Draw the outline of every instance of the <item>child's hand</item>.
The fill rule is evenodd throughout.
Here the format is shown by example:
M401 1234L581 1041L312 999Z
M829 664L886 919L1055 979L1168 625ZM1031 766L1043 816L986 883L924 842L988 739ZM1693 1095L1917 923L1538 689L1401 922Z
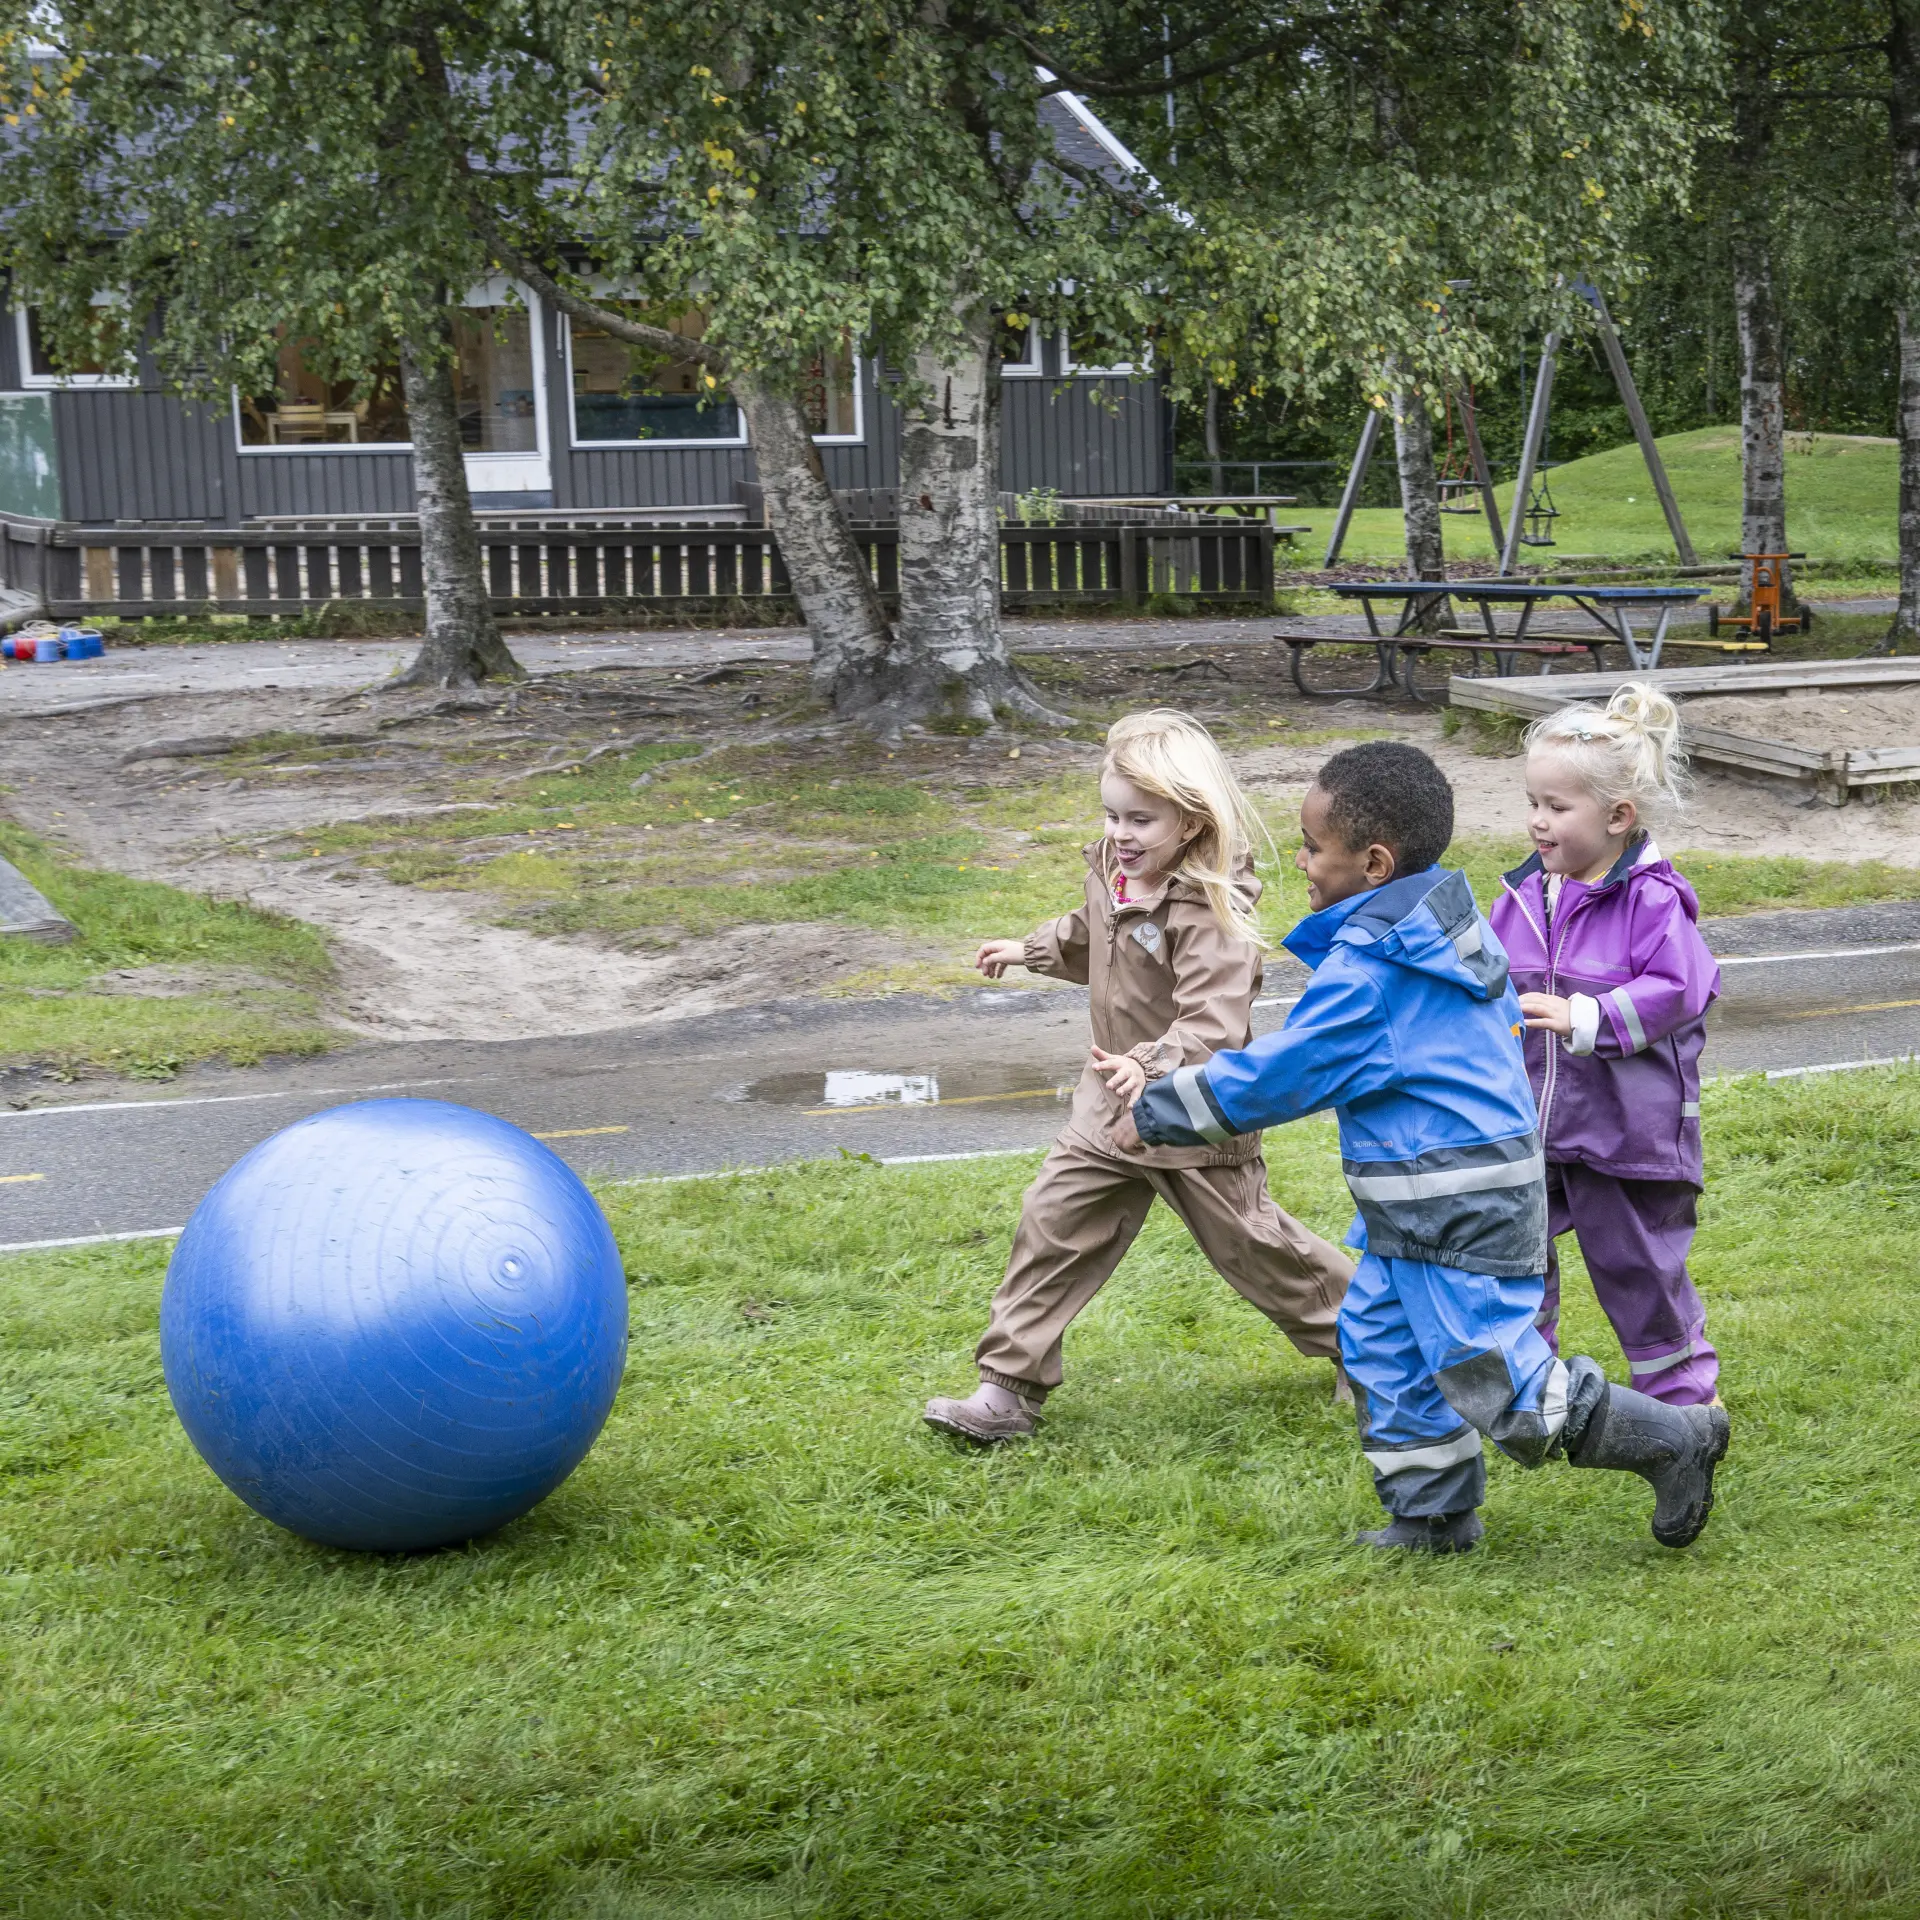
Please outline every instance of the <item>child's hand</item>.
M1091 1064L1096 1072L1106 1076L1108 1090L1123 1108L1129 1109L1140 1096L1146 1084L1146 1070L1142 1063L1128 1054L1110 1054L1096 1045L1091 1048Z
M1118 1151L1127 1155L1143 1151L1143 1144L1133 1120L1131 1105L1123 1108L1108 1129L1109 1137Z
M1567 998L1543 993L1527 993L1519 996L1519 1003L1528 1029L1548 1031L1567 1039L1572 1033L1571 1003Z
M1010 966L1021 965L1024 961L1025 943L1021 940L989 940L979 947L974 965L988 979L999 979Z

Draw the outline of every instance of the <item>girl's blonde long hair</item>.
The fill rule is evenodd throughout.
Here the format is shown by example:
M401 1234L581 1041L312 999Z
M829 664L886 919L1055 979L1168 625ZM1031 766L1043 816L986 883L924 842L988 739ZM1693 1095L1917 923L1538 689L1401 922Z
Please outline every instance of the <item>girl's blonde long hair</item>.
M1593 796L1609 807L1623 801L1632 801L1642 822L1685 804L1688 783L1685 758L1680 746L1680 717L1673 700L1648 682L1628 681L1616 689L1603 711L1586 704L1569 705L1537 721L1525 735L1527 750L1545 749L1566 757Z
M1222 928L1263 948L1266 944L1252 913L1236 889L1235 872L1252 852L1256 837L1265 837L1264 826L1208 731L1192 717L1174 710L1151 710L1124 716L1109 729L1103 773L1109 770L1180 809L1184 827L1196 828L1170 871L1201 888Z

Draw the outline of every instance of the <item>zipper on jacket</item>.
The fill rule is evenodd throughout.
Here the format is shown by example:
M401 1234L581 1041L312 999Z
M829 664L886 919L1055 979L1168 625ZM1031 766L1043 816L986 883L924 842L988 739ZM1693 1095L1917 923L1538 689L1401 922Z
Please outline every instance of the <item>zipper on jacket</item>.
M1540 1139L1544 1153L1549 1136L1549 1118L1557 1085L1558 1036L1546 1031L1543 1035L1545 1059L1540 1107ZM1544 927L1534 919L1521 893L1510 885L1503 876L1501 886L1513 898L1528 924L1540 939L1547 970L1545 991L1552 993L1555 977L1555 957L1550 935L1553 922L1550 914ZM1543 913L1545 909L1545 881L1543 875Z
M1564 1044L1560 1036L1550 1032L1545 1035L1547 1063L1541 1118L1541 1137L1543 1153L1550 1139L1550 1118L1554 1096L1557 1091L1557 1058ZM1547 941L1547 993L1556 993L1558 984L1558 962L1566 943L1566 929L1572 914L1593 897L1593 890L1589 888L1582 898L1559 914L1557 939L1549 937ZM1550 937L1553 933L1555 924L1553 917L1549 916L1548 929ZM1543 880L1543 907L1546 899Z

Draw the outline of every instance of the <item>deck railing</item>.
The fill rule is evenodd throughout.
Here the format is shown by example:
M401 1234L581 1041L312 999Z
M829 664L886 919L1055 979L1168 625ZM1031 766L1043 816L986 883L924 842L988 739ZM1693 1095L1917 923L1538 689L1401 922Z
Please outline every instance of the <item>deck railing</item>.
M332 602L356 602L370 608L415 608L423 599L418 529L403 520L317 520L230 529L149 525L94 528L0 517L0 585L32 593L55 618L143 618L207 612L296 617ZM662 525L657 522L547 518L505 521L491 517L481 525L483 562L494 605L503 617L687 609L703 603L790 599L792 590L772 532L744 524ZM1273 532L1265 523L1226 523L1168 532L1146 525L1005 526L1001 530L1003 600L1009 607L1064 602L1126 602L1160 594L1267 603L1273 594ZM893 596L899 588L899 534L895 527L862 524L853 531L879 592Z

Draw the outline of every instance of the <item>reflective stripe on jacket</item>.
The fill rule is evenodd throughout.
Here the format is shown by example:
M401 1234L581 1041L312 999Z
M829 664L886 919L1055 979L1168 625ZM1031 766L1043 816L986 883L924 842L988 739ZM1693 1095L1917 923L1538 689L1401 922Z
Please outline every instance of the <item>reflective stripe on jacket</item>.
M1282 1029L1148 1087L1133 1112L1143 1139L1154 1142L1215 1141L1332 1107L1338 1116L1344 1168L1372 1252L1381 1257L1426 1260L1495 1276L1538 1275L1547 1263L1544 1168L1519 1039L1521 1017L1501 945L1476 909L1464 876L1436 866L1309 915L1284 942L1315 974Z
M1505 877L1490 918L1510 958L1516 991L1558 994L1572 1001L1574 1032L1565 1040L1536 1029L1525 1034L1527 1065L1539 1106L1547 1159L1582 1164L1619 1178L1677 1180L1702 1184L1699 1060L1704 1043L1706 1011L1720 991L1719 969L1697 928L1697 896L1648 838L1628 848L1603 878L1590 884L1564 879L1549 918L1547 877L1537 854Z

